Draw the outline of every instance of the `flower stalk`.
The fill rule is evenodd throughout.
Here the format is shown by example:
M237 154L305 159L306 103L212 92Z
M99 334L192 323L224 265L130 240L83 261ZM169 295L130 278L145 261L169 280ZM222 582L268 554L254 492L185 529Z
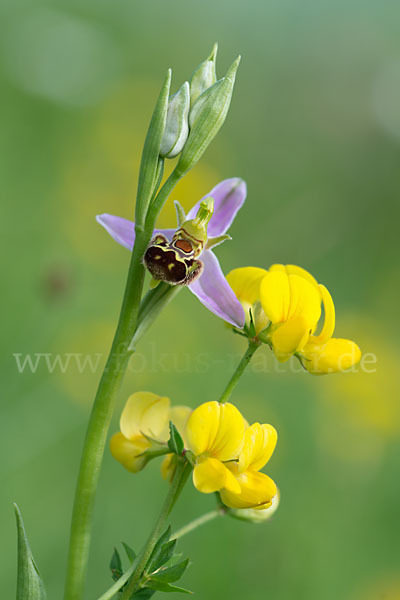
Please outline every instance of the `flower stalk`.
M224 516L226 512L225 508L221 506L220 508L210 511L191 521L186 525L181 528L175 533L170 537L173 539L179 539L203 525L211 521L220 516Z
M180 459L178 462L172 482L169 489L168 493L154 527L139 557L138 562L131 579L121 595L120 600L129 600L136 589L144 572L155 546L165 527L168 518L184 486L191 471L191 467L187 461Z
M231 395L239 380L252 358L257 349L260 347L261 343L258 339L250 339L249 342L248 347L245 353L232 376L221 395L219 399L219 403L225 403L230 399Z

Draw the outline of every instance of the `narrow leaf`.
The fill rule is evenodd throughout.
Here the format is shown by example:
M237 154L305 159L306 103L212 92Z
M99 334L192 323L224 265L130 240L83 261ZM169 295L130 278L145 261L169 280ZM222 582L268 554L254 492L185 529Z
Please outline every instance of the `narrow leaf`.
M151 576L153 580L154 579L158 581L170 583L171 582L175 582L180 579L187 568L189 563L189 559L185 559L185 560L173 566L166 568L162 569Z
M113 580L116 581L122 576L123 572L122 568L122 564L120 556L116 548L114 548L114 551L111 558L109 567L110 567L111 572Z
M156 543L154 548L150 556L149 560L147 564L146 571L151 572L155 570L158 559L162 550L163 545L168 542L171 535L171 527L169 526L166 531L162 534Z
M168 446L171 451L172 452L179 455L182 454L184 447L184 443L177 429L174 424L170 420L169 427L170 433L170 437L168 442Z
M18 540L18 564L17 587L17 600L46 600L46 592L38 569L33 557L28 541L25 530L21 513L17 505L13 504L16 513Z
M184 593L191 594L194 593L186 589L179 587L170 585L170 584L154 580L155 579L150 579L146 582L146 586L151 588L152 589L157 591L168 592L179 592Z
M129 561L132 562L134 561L136 557L136 553L135 552L129 545L124 542L122 542L122 544L124 548L127 555Z
M155 559L152 563L150 573L158 569L165 564L172 558L176 544L177 540L175 539L163 544L158 554Z

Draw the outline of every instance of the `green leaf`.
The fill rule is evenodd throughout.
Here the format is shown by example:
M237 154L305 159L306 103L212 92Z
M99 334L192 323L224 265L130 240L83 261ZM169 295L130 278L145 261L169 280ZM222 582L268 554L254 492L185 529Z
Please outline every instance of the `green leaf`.
M177 581L180 579L187 568L189 563L189 559L185 559L177 564L168 568L164 568L152 575L152 579L162 582L166 582L168 583Z
M177 429L171 420L169 423L170 437L168 442L168 446L171 451L176 454L181 455L183 451L184 447L184 443Z
M183 553L176 553L166 562L164 563L164 567L169 567L174 565L181 561L183 556Z
M134 550L127 544L124 542L122 542L122 544L124 548L127 555L128 559L131 563L135 560L136 556L136 554Z
M177 540L175 539L163 544L161 548L159 553L155 559L154 563L152 565L153 569L149 572L153 572L157 569L164 565L172 558L176 544Z
M17 587L17 600L45 600L47 596L39 571L33 557L28 541L25 530L21 513L17 505L14 503L17 524L18 542L18 564Z
M157 591L168 592L179 592L184 593L191 594L194 593L186 589L179 587L170 585L170 584L154 580L155 579L150 579L146 582L146 586L152 589Z
M122 576L123 572L122 568L122 564L120 556L116 548L114 548L114 551L111 558L109 567L111 571L113 580L116 581Z
M131 600L147 600L153 596L155 592L155 590L148 588L143 588L136 592L135 592L131 598Z
M136 225L143 228L149 204L153 194L160 172L160 161L162 161L159 156L162 137L165 129L167 113L171 79L171 70L169 69L155 107L146 138L143 151L140 168L136 207L135 217Z
M171 528L172 527L168 526L167 530L162 534L156 543L154 548L150 556L149 560L147 564L146 571L151 573L157 568L157 564L161 553L163 545L168 542L171 535Z

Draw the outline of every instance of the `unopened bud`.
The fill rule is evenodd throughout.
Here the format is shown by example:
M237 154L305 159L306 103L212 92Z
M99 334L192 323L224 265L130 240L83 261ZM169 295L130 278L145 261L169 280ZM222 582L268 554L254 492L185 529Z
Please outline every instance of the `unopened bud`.
M174 96L170 97L168 108L165 128L160 147L160 156L167 158L174 158L181 152L187 140L189 132L188 119L190 104L189 83L185 82Z
M224 122L228 112L231 100L236 74L240 60L239 56L227 72L226 76L204 91L196 101L191 110L189 116L190 133L181 155L179 162L176 168L177 172L181 176L184 174L196 164L211 142L217 134Z
M204 91L210 87L217 81L216 74L216 58L218 46L215 42L210 56L197 67L193 73L190 80L190 105L192 107L197 99Z

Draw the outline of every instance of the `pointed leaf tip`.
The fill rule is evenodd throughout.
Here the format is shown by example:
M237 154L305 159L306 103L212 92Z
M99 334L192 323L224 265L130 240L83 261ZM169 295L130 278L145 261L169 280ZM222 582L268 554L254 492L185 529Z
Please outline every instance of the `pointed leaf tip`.
M21 513L18 505L14 503L14 508L16 516L18 540L18 563L17 586L17 591L16 600L47 600L46 592L39 571L32 554L27 537Z

